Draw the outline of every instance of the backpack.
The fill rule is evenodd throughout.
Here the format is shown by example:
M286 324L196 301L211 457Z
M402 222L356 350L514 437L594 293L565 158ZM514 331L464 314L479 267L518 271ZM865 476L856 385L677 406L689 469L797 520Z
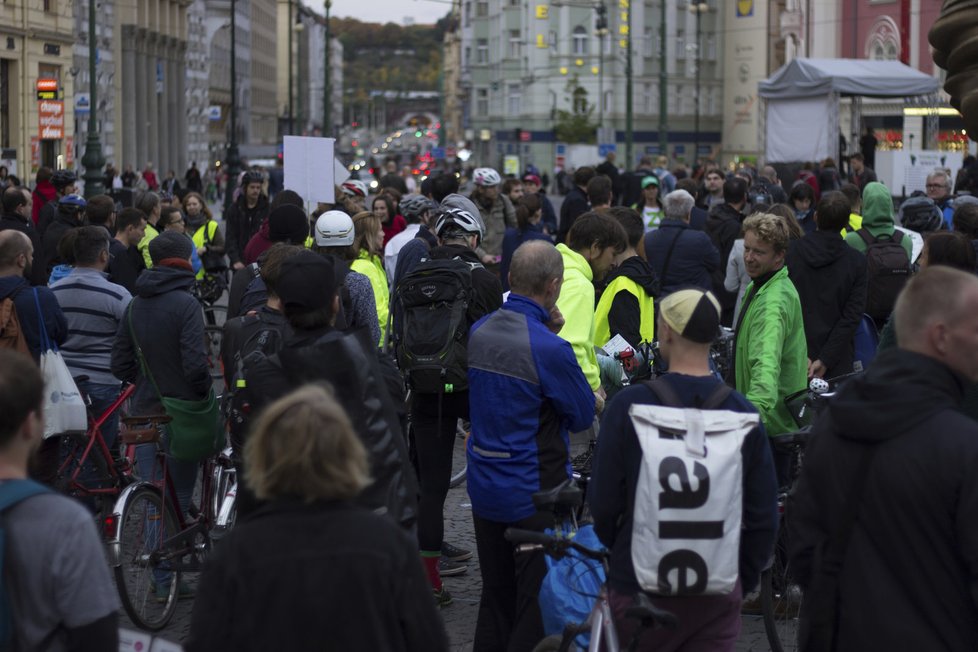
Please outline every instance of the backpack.
M893 309L897 296L909 279L911 270L909 257L901 244L904 234L896 229L892 235L882 235L875 239L866 228L861 228L855 232L862 238L866 245L868 287L865 313L878 323L884 322Z
M262 360L279 352L284 347L284 338L280 328L264 321L261 312L242 316L241 331L243 344L234 354L232 366L231 385L224 394L224 410L229 426L230 438L236 453L239 453L250 415L251 409L245 377L247 370Z
M0 349L10 349L30 355L30 351L19 319L14 301L12 297L8 297L0 300Z
M410 388L419 393L441 394L467 390L467 344L470 325L467 315L473 296L471 273L483 265L467 262L457 257L450 260L423 260L399 282L396 290L399 313L395 350L397 363Z
M5 556L5 541L3 517L8 510L24 500L37 495L52 492L49 488L35 481L26 479L5 480L0 486L0 650L7 650L11 648L13 636L12 610L10 598L7 593L7 587L3 582L5 574L3 567Z
M650 498L634 501L631 555L637 581L643 590L665 596L723 595L733 591L739 576L739 554L743 501L743 462L741 447L748 433L760 424L759 415L717 409L731 393L731 388L721 382L700 408L686 408L667 380L661 378L644 384L661 400L661 405L633 404L629 409L629 415L642 450L642 457L636 495Z

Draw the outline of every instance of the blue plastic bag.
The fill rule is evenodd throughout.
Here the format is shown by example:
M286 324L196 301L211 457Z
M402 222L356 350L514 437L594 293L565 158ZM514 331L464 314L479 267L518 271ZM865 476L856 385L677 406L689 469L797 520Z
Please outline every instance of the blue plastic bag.
M605 581L605 575L602 563L584 557L572 549L567 556L559 560L546 556L548 571L543 581L539 595L539 603L546 635L561 634L567 623L582 623L587 620ZM603 548L591 524L579 528L573 536L574 541L588 548L597 550ZM576 640L586 649L589 635L583 634ZM553 534L553 530L548 530L547 534Z

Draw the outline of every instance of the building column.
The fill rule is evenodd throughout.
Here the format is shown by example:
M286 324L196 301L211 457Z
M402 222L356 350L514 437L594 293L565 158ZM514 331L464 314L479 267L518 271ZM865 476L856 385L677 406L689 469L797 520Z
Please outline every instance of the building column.
M137 125L136 98L130 93L123 92L118 94L121 105L121 136L122 148L120 152L123 160L117 162L120 172L124 170L124 164L137 165L137 140L139 139ZM121 89L137 88L136 72L137 54L135 46L136 42L136 30L134 25L122 25L121 70L122 78Z
M149 140L148 136L149 116L149 105L150 80L147 75L148 67L148 53L147 34L145 29L138 29L136 46L137 50L134 73L136 84L136 92L135 103L136 113L134 138L136 145L136 161L130 161L137 172L142 170L149 158Z
M179 127L177 109L177 86L176 81L178 76L175 48L176 50L176 38L167 36L166 41L164 62L165 90L163 109L165 115L161 117L161 144L165 142L165 149L168 169L173 169L179 176L178 163L177 141L179 132L185 130Z
M180 40L176 43L174 68L175 72L176 98L176 109L174 119L176 132L176 154L174 162L178 176L182 175L189 166L188 153L188 137L192 122L187 111L187 86L186 67L187 45L186 41ZM202 138L200 134L195 134L195 138ZM195 115L193 123L196 124L197 117Z
M152 160L158 178L161 178L161 157L159 136L160 114L160 96L157 92L157 65L160 55L159 35L151 32L148 37L148 52L146 66L146 74L148 82L148 101L147 124L148 146L148 160Z

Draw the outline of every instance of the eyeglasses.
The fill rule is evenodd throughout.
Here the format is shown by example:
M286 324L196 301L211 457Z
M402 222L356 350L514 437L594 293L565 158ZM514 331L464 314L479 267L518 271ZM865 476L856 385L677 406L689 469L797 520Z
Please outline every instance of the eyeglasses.
M929 183L925 185L927 189L939 189L946 188L949 186L946 184L933 184Z

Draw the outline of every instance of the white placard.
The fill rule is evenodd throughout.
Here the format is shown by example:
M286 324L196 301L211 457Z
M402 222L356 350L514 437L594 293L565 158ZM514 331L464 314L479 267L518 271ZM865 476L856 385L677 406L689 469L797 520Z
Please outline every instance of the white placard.
M338 159L334 159L334 183L337 185L344 183L351 175L347 167Z
M335 202L334 185L335 167L329 163L334 162L334 139L328 138L284 136L284 187L295 191L308 203L322 202L331 204Z
M149 652L183 652L182 646L176 643L162 639L156 638L153 642Z
M601 347L609 356L613 356L617 353L619 353L627 348L631 348L630 344L619 334L617 334Z
M119 628L119 652L149 652L152 640L152 636L146 633L134 630L123 628Z

